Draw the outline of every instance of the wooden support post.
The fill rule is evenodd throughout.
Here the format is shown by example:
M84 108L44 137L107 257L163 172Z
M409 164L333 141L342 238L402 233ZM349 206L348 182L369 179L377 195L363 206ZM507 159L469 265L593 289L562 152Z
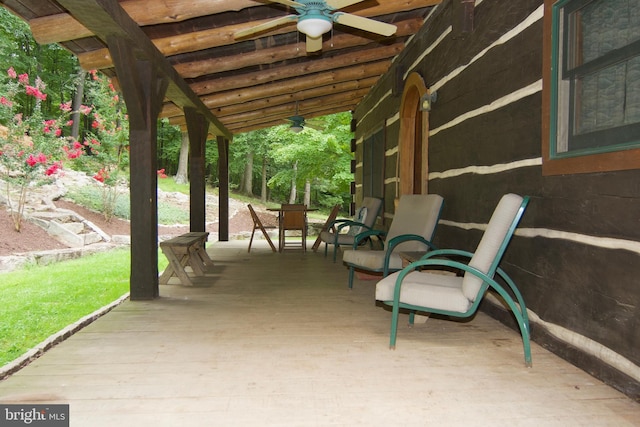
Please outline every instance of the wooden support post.
M108 46L116 68L129 116L130 130L130 192L131 214L131 261L130 296L132 300L150 300L159 296L158 261L158 236L157 187L157 120L168 85L168 80L160 75L151 62L136 58L131 44L125 38L113 36L108 39Z
M205 177L205 159L206 141L209 124L205 117L198 113L196 109L188 107L184 109L190 144L189 157L190 208L190 232L204 232L206 227L206 200Z
M229 241L229 178L228 169L229 171L228 158L229 140L222 136L218 136L217 141L219 156L218 164L219 184L219 241Z

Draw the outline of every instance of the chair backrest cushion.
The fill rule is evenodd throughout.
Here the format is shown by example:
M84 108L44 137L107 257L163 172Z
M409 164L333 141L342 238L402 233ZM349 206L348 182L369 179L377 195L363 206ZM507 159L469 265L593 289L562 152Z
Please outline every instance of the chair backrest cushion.
M442 197L436 194L420 195L402 195L400 199L385 241L385 250L387 249L388 241L397 236L407 234L413 234L418 235L428 240L432 239L438 222L443 201ZM408 241L397 246L394 252L401 251L423 251L429 248L425 245L416 241Z
M364 224L366 220L368 211L367 207L363 206L356 211L356 215L354 216L353 221ZM354 236L358 234L363 231L363 226L350 226L347 234Z
M364 221L360 221L368 227L373 228L382 206L382 199L378 198L370 197L364 197L362 203L361 207L366 209L366 217Z
M512 235L513 230L510 231L511 227L518 218L518 213L523 201L523 197L515 194L507 194L502 197L494 211L483 235L469 264L485 273L488 273L493 264L497 269L497 264L506 246ZM462 285L462 290L465 296L472 302L474 302L483 283L481 279L469 273L465 273ZM491 277L495 271L495 270L491 272Z

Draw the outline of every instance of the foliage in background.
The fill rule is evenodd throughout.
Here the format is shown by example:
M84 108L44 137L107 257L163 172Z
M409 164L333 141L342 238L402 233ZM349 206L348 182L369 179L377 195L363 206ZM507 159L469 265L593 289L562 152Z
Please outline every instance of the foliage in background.
M88 81L83 82L87 99L91 101L91 105L83 105L79 107L89 118L90 127L84 131L81 139L85 155L74 157L74 169L83 171L93 174L94 179L98 181L102 198L102 212L106 220L110 220L115 214L118 196L125 191L128 185L129 145L129 124L125 104L109 79L94 70L89 73Z
M0 69L5 70L12 66L19 75L25 73L31 76L38 77L47 83L48 98L42 103L42 112L44 117L48 118L59 113L58 107L63 102L72 98L75 88L76 77L79 69L77 58L69 52L56 44L40 45L35 42L27 23L23 21L0 6ZM33 108L34 101L25 97L18 99L19 103L29 110Z
M87 186L83 187L71 188L65 197L76 203L98 212L103 212L103 200L100 193L92 186ZM189 211L181 206L175 206L164 203L159 203L158 208L158 223L164 225L189 224ZM123 219L130 220L130 201L127 193L122 193L117 199L114 211L114 216ZM158 179L159 183L162 181L173 181L169 178L165 180Z
M341 113L314 119L324 123L322 132L308 127L299 133L291 133L288 126L277 126L269 130L269 139L271 143L269 154L277 170L268 182L272 192L283 198L288 194L291 183L294 178L298 187L302 188L307 180L312 184L312 201L323 207L329 208L340 203L345 211L350 201L350 183L353 179L353 175L350 171L350 164L352 157L350 146L352 135L350 128L351 115L347 113Z
M159 119L157 126L158 150L158 167L161 169L165 169L166 175L175 175L178 169L178 162L180 154L181 144L181 139L182 137L180 127L178 126L171 125L167 118Z

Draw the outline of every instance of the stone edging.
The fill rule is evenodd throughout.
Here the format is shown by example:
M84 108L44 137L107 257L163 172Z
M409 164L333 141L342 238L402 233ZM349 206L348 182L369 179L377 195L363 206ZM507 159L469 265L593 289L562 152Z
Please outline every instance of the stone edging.
M109 312L129 298L129 293L127 293L115 301L93 312L70 325L58 332L52 335L18 358L8 363L0 368L0 381L7 377L18 371L39 357L51 348L63 341L101 317Z

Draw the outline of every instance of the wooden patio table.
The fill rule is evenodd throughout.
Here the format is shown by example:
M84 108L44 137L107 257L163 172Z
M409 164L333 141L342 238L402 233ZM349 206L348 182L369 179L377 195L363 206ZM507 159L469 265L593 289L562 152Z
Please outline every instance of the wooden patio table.
M208 232L189 232L173 238L160 242L160 247L170 263L160 277L159 282L163 285L168 284L169 279L176 275L184 286L193 286L194 282L187 272L185 267L190 267L196 276L204 276L208 267L215 265L208 255L205 249L205 244L209 234Z

